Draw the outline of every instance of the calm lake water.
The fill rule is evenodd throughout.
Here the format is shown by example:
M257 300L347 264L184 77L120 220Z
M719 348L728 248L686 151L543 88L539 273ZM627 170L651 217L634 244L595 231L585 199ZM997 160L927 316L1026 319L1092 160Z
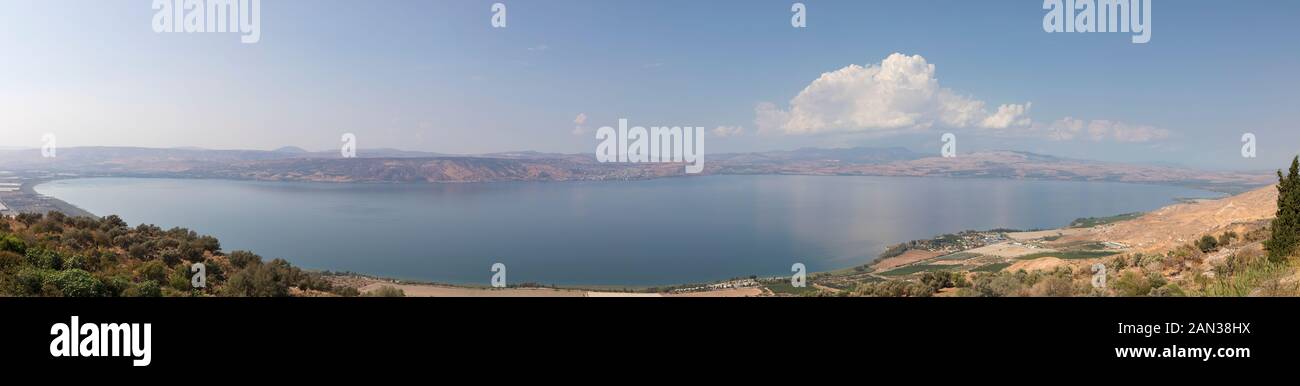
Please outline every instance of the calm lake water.
M167 228L181 226L218 237L226 251L247 249L269 258L280 257L305 268L353 271L397 278L467 284L488 284L494 262L506 263L510 283L535 282L568 285L649 285L698 282L753 275L788 275L793 262L804 262L811 271L833 270L868 263L889 244L969 229L1060 227L1077 218L1157 209L1181 197L1215 197L1215 193L1176 187L1111 183L835 176L710 176L623 182L437 184L388 185L119 178L63 180L40 185L36 191L67 201L98 215L118 214L130 224L151 223Z

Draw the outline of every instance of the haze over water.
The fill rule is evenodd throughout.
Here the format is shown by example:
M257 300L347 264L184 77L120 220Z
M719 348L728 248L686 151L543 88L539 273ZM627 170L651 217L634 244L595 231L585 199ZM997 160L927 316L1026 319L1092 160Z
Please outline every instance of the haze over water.
M711 281L753 275L789 275L791 263L804 262L811 271L834 270L868 263L890 244L969 229L1062 227L1077 218L1157 209L1181 197L1214 197L1215 193L1178 187L1116 183L837 176L708 176L641 181L536 183L428 184L385 185L162 179L104 178L53 181L37 187L37 192L59 198L98 215L118 214L130 224L153 223L165 228L181 226L220 238L224 251L251 250L267 258L282 258L309 269L348 271L412 280L488 285L493 262L507 264L509 283L643 286Z

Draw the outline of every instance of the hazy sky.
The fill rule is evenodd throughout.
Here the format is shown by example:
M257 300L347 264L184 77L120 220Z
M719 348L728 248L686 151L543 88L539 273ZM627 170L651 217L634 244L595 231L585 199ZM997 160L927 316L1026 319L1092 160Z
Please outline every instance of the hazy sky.
M60 147L89 145L271 149L289 144L315 150L337 148L342 132L356 133L361 148L386 147L456 153L532 150L573 153L594 151L593 129L626 118L639 125L703 126L714 133L706 140L706 152L790 149L806 146L901 146L938 153L941 133L957 133L959 151L1010 149L1101 160L1178 163L1213 168L1271 169L1300 150L1300 29L1300 1L1153 1L1151 43L1133 45L1130 33L1045 33L1043 1L807 1L807 29L791 27L791 1L497 0L507 5L507 28L491 28L491 1L388 0L262 0L261 41L244 45L235 33L154 33L152 0L0 0L0 147L39 147L43 133L56 133ZM1259 159L1243 160L1240 139L1246 131L1258 135Z

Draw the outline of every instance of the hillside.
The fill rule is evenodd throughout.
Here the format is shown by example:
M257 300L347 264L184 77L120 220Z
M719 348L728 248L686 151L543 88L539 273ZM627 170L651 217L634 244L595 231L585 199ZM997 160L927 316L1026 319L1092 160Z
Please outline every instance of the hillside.
M1127 245L1137 252L1159 253L1190 243L1207 234L1221 234L1228 231L1243 233L1246 227L1257 227L1275 216L1278 194L1276 186L1270 186L1222 199L1178 204L1165 207L1131 220L1090 228L1085 232L1063 237L1060 243L1094 240L1117 242Z
M363 150L357 158L344 159L336 152L310 152L293 147L275 151L125 148L95 147L60 149L58 159L41 159L38 150L0 151L0 163L6 170L42 175L167 177L339 182L462 182L635 180L685 175L682 164L648 164L598 163L591 154L564 154L520 152L457 156L386 149ZM1232 193L1236 193L1273 183L1273 176L1267 173L1211 172L1162 166L1136 165L1070 159L1023 152L1005 151L977 152L946 159L901 148L851 148L829 149L806 148L797 150L706 155L704 174L763 174L997 178L1070 181L1103 181L1178 185Z
M1278 191L1275 184L1221 199L1175 204L1142 215L1123 215L1075 222L1092 226L1021 232L1006 230L972 231L903 243L890 248L874 264L810 276L810 283L825 290L802 294L824 296L1052 296L1300 296L1300 278L1297 258L1269 260L1264 244L1277 211ZM1106 286L1100 289L1093 285L1098 264L1105 266Z
M244 297L321 296L359 296L355 288L335 286L318 273L304 271L280 259L264 261L262 257L247 251L222 252L219 240L183 228L163 229L150 225L129 226L118 217L68 217L56 211L45 215L25 213L14 217L0 216L0 296L41 297L190 297L213 296ZM193 285L191 266L197 263L204 264L206 280L201 288Z

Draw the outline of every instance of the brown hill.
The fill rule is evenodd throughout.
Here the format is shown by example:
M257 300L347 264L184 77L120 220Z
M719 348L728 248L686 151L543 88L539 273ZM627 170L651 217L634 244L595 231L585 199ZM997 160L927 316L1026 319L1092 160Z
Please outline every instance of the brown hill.
M1109 241L1126 244L1137 252L1161 253L1182 245L1190 243L1204 235L1217 235L1230 230L1241 233L1246 229L1259 227L1275 216L1278 193L1275 186L1269 186L1222 199L1172 205L1152 212L1132 220L1094 227L1085 232L1064 237L1057 242L1067 243L1091 240Z

